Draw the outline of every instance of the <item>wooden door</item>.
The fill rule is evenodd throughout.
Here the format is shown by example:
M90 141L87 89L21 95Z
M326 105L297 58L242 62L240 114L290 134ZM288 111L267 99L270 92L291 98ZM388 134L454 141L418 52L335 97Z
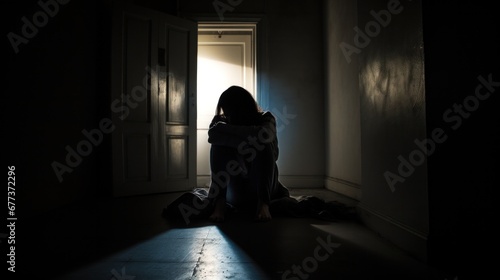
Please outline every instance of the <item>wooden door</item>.
M113 155L113 192L115 196L133 195L188 190L196 186L196 72L197 50L197 27L196 23L135 6L123 6L116 7L113 19L112 64L112 120L116 128L112 135Z

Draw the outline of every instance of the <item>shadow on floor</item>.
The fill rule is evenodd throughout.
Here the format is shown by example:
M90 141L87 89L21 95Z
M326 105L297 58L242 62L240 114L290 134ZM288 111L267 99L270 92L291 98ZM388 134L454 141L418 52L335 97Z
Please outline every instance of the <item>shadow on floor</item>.
M434 279L445 280L443 276L397 249L355 221L326 222L318 219L277 217L267 223L259 223L240 218L234 218L219 224L202 221L197 221L181 227L166 220L161 215L162 209L180 194L163 194L159 195L123 198L94 202L55 213L46 218L33 221L22 230L31 233L18 241L23 241L18 262L19 275L38 279L42 271L45 279L154 279L363 279Z

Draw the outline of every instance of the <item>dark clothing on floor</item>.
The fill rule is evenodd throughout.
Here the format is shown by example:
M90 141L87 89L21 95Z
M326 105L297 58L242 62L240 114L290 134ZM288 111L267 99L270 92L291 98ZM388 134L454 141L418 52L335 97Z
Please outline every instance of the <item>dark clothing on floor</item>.
M273 217L314 218L331 222L341 220L349 220L356 219L356 213L354 208L345 205L336 201L326 201L314 196L303 196L295 197L287 195L270 201L270 211ZM213 210L213 205L210 204L208 189L204 188L198 188L190 192L182 194L175 200L163 209L163 217L174 222L179 222L187 224L194 220L207 219ZM228 218L242 216L248 218L252 218L240 212L232 204L226 203L226 213Z
M349 209L339 203L329 202L310 196L295 198L290 197L289 191L279 180L279 174L276 162L279 155L278 142L276 132L276 118L269 112L264 112L257 116L253 125L236 125L228 124L223 116L215 116L210 125L209 133L211 178L210 187L208 191L204 189L196 189L192 192L184 194L164 209L164 216L174 219L180 219L187 223L194 218L208 218L212 212L218 199L226 198L226 213L230 216L234 214L241 214L251 218L255 216L261 203L268 203L271 216L314 217L329 220L346 217Z

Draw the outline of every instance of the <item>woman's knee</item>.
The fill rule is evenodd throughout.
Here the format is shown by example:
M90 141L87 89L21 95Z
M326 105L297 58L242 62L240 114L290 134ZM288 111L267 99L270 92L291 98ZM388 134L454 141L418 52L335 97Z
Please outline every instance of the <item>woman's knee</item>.
M273 146L269 143L265 143L267 144L262 144L261 149L258 149L256 153L255 159L256 159L259 161L263 161L271 163L274 163L275 161L275 155Z
M234 154L236 150L234 148L226 146L218 145L211 145L211 151L210 149L211 156L217 155L215 156L222 155L230 155Z
M217 170L225 167L229 161L235 160L236 156L236 150L232 148L224 146L214 145L211 146L210 155L210 163L212 170Z

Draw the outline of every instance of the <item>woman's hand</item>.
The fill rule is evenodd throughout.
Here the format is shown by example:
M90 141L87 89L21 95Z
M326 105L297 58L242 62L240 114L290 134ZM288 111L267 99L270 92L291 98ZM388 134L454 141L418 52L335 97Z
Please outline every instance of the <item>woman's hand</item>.
M227 124L228 122L226 117L222 115L215 115L210 124L209 128L211 128L215 126L220 123Z
M266 221L270 221L272 218L272 217L269 210L269 205L265 203L259 203L260 205L256 218L257 221L266 222Z

